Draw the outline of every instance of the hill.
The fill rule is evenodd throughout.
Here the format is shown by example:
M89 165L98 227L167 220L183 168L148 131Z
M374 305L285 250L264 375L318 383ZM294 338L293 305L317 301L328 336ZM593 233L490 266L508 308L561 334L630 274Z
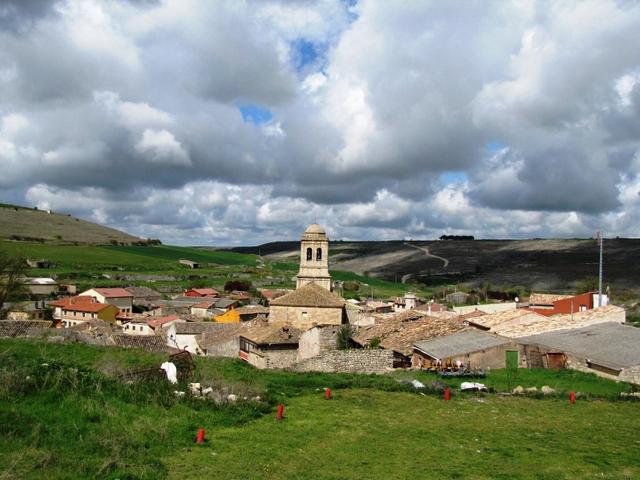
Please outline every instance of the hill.
M129 244L143 240L113 228L103 226L65 214L58 213L5 204L0 204L0 239L36 241L49 243L84 244L107 244L120 243Z
M598 276L598 249L594 239L534 239L530 240L459 240L437 241L333 241L330 246L330 268L349 271L386 280L406 283L415 282L428 286L464 283L474 286L490 284L494 286L517 286L545 291L574 289L580 281ZM640 281L640 269L634 268L640 261L640 239L616 239L605 239L604 248L604 284L619 289L636 289ZM231 250L237 252L260 254L275 260L292 261L299 255L299 242L273 242L254 247L239 247Z

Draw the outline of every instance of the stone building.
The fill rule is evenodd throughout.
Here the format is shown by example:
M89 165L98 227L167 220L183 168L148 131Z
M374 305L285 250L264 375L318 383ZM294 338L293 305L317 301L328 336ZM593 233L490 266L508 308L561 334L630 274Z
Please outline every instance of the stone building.
M327 290L323 287L315 283L309 283L288 294L273 300L270 305L269 324L290 325L295 328L304 330L321 325L339 325L343 323L343 311L345 302L342 298Z
M300 254L300 269L297 277L296 288L302 287L310 283L314 283L328 290L331 290L331 279L328 268L328 262L329 252L328 247L329 241L325 231L320 225L314 223L307 227L301 239Z

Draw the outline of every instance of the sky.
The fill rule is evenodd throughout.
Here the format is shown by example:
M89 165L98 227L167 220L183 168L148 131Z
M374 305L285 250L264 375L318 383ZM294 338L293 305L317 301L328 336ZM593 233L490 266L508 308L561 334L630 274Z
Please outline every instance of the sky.
M459 233L484 238L593 237L599 229L607 236L640 237L640 2L629 0L531 1L257 0L0 0L0 202L34 206L72 214L137 235L180 245L250 245L299 238L308 223L322 223L331 239L427 239Z

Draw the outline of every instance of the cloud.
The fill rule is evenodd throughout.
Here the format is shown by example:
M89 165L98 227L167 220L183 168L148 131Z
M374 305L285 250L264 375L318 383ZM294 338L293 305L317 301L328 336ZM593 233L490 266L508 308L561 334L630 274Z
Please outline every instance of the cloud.
M190 160L187 153L183 149L181 144L177 141L172 133L164 129L160 130L145 129L140 140L135 146L136 151L142 154L144 158L153 163L172 165L190 165Z
M197 0L134 1L60 0L49 2L2 2L0 14L0 201L39 202L143 235L181 243L247 243L298 237L305 224L315 220L325 224L333 238L404 238L437 237L446 232L492 237L561 236L590 235L594 228L621 235L639 235L638 189L640 140L640 45L635 40L640 24L640 7L636 2L596 1L483 2L464 5L442 2L315 1L225 0L213 4Z

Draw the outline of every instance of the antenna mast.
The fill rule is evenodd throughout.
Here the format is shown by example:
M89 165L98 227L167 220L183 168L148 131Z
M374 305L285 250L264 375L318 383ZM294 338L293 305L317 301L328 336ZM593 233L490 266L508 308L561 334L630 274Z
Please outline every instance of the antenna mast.
M601 235L600 231L598 231L597 237L599 248L599 269L598 292L598 307L602 307L602 290L603 268L603 238Z

